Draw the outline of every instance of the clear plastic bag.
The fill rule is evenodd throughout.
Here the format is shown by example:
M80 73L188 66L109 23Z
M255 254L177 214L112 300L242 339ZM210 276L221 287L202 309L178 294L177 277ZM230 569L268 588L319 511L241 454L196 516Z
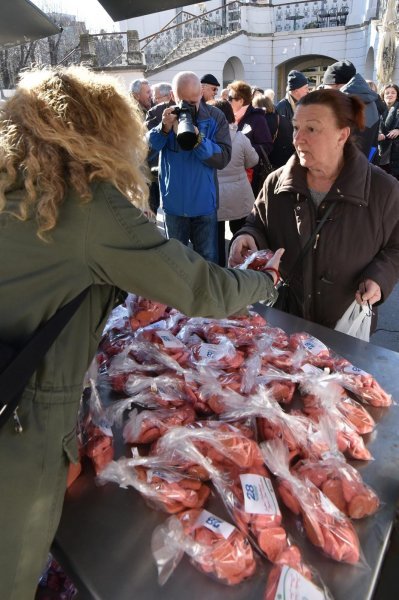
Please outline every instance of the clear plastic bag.
M348 518L336 508L334 504L313 484L309 480L303 481L290 472L288 451L281 440L274 440L260 445L267 467L279 478L278 491L285 505L296 515L301 515L305 531L308 538L314 545L321 548L327 556L337 561L352 564L357 564L361 556L359 539L356 532Z
M380 503L378 496L369 486L364 483L360 474L352 465L348 464L344 456L339 450L336 440L335 421L331 416L325 416L320 419L319 426L325 439L327 439L331 450L323 456L322 459L312 458L299 461L293 468L293 473L303 480L309 480L329 498L341 512L353 519L359 519L373 514L378 510Z
M126 423L123 430L123 437L125 442L132 444L146 444L154 442L162 436L169 428L173 427L186 425L195 421L196 415L194 409L189 406L180 408L170 409L144 410L140 412L136 409L132 410Z
M183 428L169 431L159 442L158 451L163 460L186 462L196 460L198 467L206 470L220 497L236 525L244 535L249 537L261 553L272 562L287 559L287 553L293 553L291 558L301 561L300 550L291 550L287 535L282 525L282 519L269 474L265 467L257 444L250 440L243 441L235 430L230 428L219 431L204 425L192 435L189 428L185 432ZM209 452L209 444L215 452Z
M305 457L310 454L320 456L329 449L326 443L318 434L317 425L310 420L305 415L299 416L285 413L273 398L271 391L260 386L257 393L241 401L235 395L225 400L225 410L219 417L229 421L239 418L254 416L258 417L259 432L262 439L267 440L281 438L287 446L290 456L290 460L297 456Z
M164 318L167 313L167 305L139 296L130 293L125 300L125 305L127 309L132 330L135 331L140 328Z
M136 458L122 458L117 461L113 461L106 466L97 477L97 482L101 485L110 482L117 483L121 488L133 487L143 496L151 507L170 513L176 513L187 508L198 508L203 506L209 496L210 490L205 484L198 480L186 477L171 467L164 466L164 461L159 461L153 457Z
M237 585L254 574L256 569L256 561L251 547L248 541L235 527L223 521L208 511L194 510L189 510L182 513L177 517L170 517L166 522L155 529L151 541L152 552L157 565L160 585L164 585L185 553L190 557L190 562L200 571L223 583L230 585Z

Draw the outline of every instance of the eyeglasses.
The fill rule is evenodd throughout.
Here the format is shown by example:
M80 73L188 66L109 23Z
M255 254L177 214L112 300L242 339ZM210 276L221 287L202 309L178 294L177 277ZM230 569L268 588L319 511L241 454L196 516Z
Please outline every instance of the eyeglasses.
M240 99L236 97L232 97L230 94L228 97L228 101L230 102L239 100Z
M213 86L210 84L202 84L205 85L210 88L212 88L210 89L214 92L217 92L218 91L218 87L217 86Z

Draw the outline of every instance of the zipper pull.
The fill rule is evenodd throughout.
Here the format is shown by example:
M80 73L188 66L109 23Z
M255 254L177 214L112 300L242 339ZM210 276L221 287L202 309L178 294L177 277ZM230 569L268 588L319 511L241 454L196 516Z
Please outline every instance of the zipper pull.
M315 243L313 249L316 250L318 242L320 235L321 234L317 234L315 239Z
M14 411L13 415L15 432L19 434L20 434L23 432L23 428L18 415L17 410L18 410L17 407Z

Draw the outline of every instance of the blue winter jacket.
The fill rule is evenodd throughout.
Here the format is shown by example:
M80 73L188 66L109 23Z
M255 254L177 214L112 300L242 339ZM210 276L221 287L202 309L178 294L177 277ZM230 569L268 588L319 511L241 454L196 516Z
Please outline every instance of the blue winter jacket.
M159 181L163 210L170 215L194 217L212 214L217 209L218 201L218 186L216 169L222 169L229 163L231 156L231 141L228 124L224 114L219 109L201 102L197 115L197 126L203 138L200 144L191 151L182 150L178 144L173 129L166 135L161 131L162 123L150 131L147 135L151 150L159 152Z

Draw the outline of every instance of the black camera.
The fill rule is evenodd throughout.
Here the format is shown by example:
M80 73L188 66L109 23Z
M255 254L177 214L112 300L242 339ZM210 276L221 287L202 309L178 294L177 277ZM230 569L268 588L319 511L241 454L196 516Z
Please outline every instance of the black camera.
M171 114L177 115L178 125L176 137L179 145L183 150L192 150L197 142L197 134L195 130L196 117L197 111L196 106L182 100L178 105L177 104Z

